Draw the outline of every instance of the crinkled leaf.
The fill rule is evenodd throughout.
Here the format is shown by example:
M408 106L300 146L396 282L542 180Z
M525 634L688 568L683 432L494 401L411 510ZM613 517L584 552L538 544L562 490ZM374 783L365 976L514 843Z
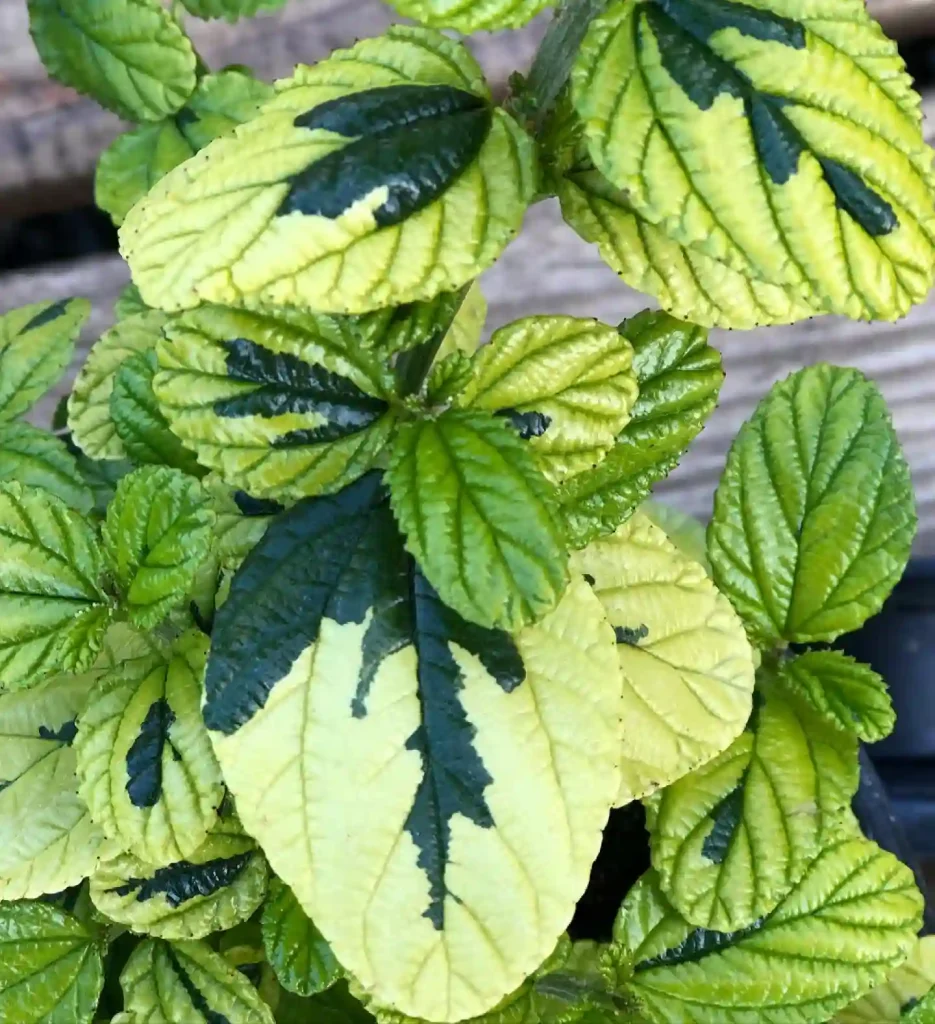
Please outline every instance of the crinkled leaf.
M478 0L398 0L388 0L401 15L437 28L449 28L467 34L483 30L488 31L517 28L525 24L555 1L552 0Z
M935 272L932 154L921 134L919 103L896 47L859 3L782 1L766 6L733 0L618 0L592 21L572 75L573 103L583 121L590 157L609 182L625 191L632 208L674 242L700 251L749 279L783 287L812 307L857 318L896 319L928 294Z
M128 457L138 465L159 465L173 467L194 475L204 474L194 453L185 448L169 427L153 391L152 383L158 366L155 350L148 350L128 357L117 369L109 402L111 421Z
M715 499L714 515L708 530L708 546L715 579L742 616L749 630L763 643L827 641L855 629L879 609L906 566L917 521L909 471L883 399L875 385L856 370L818 364L794 374L773 387L734 440Z
M479 67L462 44L428 29L396 25L381 37L363 41L312 67L299 66L294 77L276 84L277 94L259 116L206 147L199 158L171 172L130 212L121 229L121 247L145 301L168 310L188 309L205 302L251 307L292 305L326 312L358 313L425 299L461 287L491 265L518 229L535 188L535 151L531 140L507 113L493 107Z
M143 302L137 287L131 283L124 287L120 293L114 305L114 320L123 320L136 315L149 312L150 308Z
M819 715L839 728L852 732L867 743L877 742L890 734L895 723L895 714L886 685L882 677L868 666L860 663L838 651L824 650L807 652L783 664L777 675L779 683L812 706Z
M615 949L635 962L629 985L655 1020L673 1024L747 1024L751 1021L769 1021L775 1024L820 1024L837 1010L883 981L911 952L921 920L922 900L909 869L867 839L855 838L833 843L815 860L800 883L769 916L736 933L719 933L691 927L666 901L651 871L629 893L614 927Z
M158 121L179 109L195 88L196 57L191 43L179 24L157 0L108 0L104 3L81 0L28 0L31 36L50 75L88 95L130 121Z
M0 963L0 1016L5 1024L91 1024L103 985L103 968L101 952L90 933L73 917L58 908L41 903L13 902L0 904L0 948L4 949Z
M343 975L343 971L323 936L302 908L292 891L280 879L272 878L270 892L262 917L263 942L267 958L284 988L301 996L310 996L329 988Z
M116 493L116 486L125 475L133 470L133 466L128 462L120 460L95 460L88 457L78 448L70 444L76 459L81 476L91 491L93 498L93 513L102 520L105 515L107 507Z
M388 374L375 355L362 349L351 321L333 317L279 312L275 315L206 307L171 320L158 350L161 371L153 381L154 392L174 434L188 447L196 451L202 464L218 471L227 483L256 496L297 497L336 490L370 468L391 434L396 419L387 400Z
M159 939L147 939L135 949L120 974L120 983L132 1024L265 1024L273 1024L273 1013L248 980L205 942L197 941L170 942Z
M827 724L805 705L789 699L763 679L757 692L756 709L745 731L723 754L668 786L648 803L652 858L662 892L687 922L711 930L729 932L744 928L771 912L801 878L812 861L831 839L858 786L857 739Z
M480 411L459 410L446 413L436 419L403 424L395 441L387 478L391 489L393 509L407 537L407 546L445 603L467 619L485 626L515 629L533 621L556 605L567 580L567 554L548 488L526 443L502 420Z
M189 99L174 115L156 123L145 124L118 137L103 153L98 163L95 180L95 201L99 207L109 213L116 224L121 224L129 211L164 175L212 141L256 115L263 103L273 95L272 87L238 70L226 70L203 76Z
M6 687L32 686L45 677L60 671L81 671L93 662L112 612L112 604L101 586L104 567L98 540L90 524L57 497L46 491L11 482L0 484L0 684Z
M62 440L50 433L22 422L4 422L0 419L0 482L15 481L32 488L40 488L54 494L76 511L86 513L93 507L94 499L74 456Z
M493 412L510 422L535 453L545 475L554 483L594 467L609 451L628 422L637 396L637 380L632 368L634 351L629 341L618 330L595 321L562 316L524 318L498 330L474 358L474 374L461 403Z
M582 547L598 535L612 533L647 497L653 485L674 469L685 450L698 434L715 406L723 377L719 353L707 344L707 331L662 313L645 311L619 327L634 349L633 367L640 390L629 421L614 446L596 469L567 481L559 491L558 498L568 537L574 547Z
M251 16L262 12L274 10L282 6L287 0L183 0L183 6L192 14L198 17L207 19L222 18L232 22L241 17Z
M332 497L305 500L276 519L242 566L215 621L203 714L241 817L343 964L380 1003L429 1020L456 1020L486 1012L521 983L552 950L586 884L616 790L621 737L620 678L613 634L595 597L583 581L572 582L555 611L515 635L473 625L445 606L404 549L379 476L374 472Z
M88 705L79 716L76 749L81 794L98 826L121 846L149 864L164 865L188 858L202 845L215 821L223 796L222 780L200 712L201 690L209 639L195 631L182 635L167 658L156 655L136 661L105 674L89 697Z
M132 623L143 628L155 626L183 599L200 565L209 553L214 522L214 514L207 496L197 481L175 470L162 467L144 467L123 478L118 485L115 498L108 508L102 533L105 555L113 572Z
M900 1020L900 1024L931 1024L935 1017L935 989L932 989L929 993L921 998L917 1003L907 1005Z
M884 982L834 1016L832 1024L897 1024L914 1021L911 1015L913 1008L935 987L935 936L927 936L918 940L907 960L893 971ZM924 1024L924 1019L917 1023Z
M285 508L277 502L255 498L242 491L233 490L211 473L202 483L211 498L216 515L215 535L213 547L222 568L236 570L263 536L272 519Z
M104 836L92 822L87 809L78 794L73 743L76 717L85 705L96 677L92 676L58 676L41 687L0 696L0 894L0 900L38 897L78 884L93 871L101 855Z
M267 864L253 841L235 819L221 817L205 841L189 858L159 867L153 866L126 852L100 865L91 879L91 896L98 910L113 921L126 925L134 931L168 939L198 939L217 931L226 930L249 918L263 902L267 885Z
M603 604L617 637L617 650L624 677L624 727L621 783L617 802L619 806L663 788L724 750L741 732L750 716L754 678L753 654L738 616L699 564L684 556L646 516L637 513L612 536L597 540L572 556L571 569L589 581Z
M83 299L70 299L57 302L42 302L18 308L0 316L0 421L14 419L25 412L60 379L72 358L75 341L82 326L90 314L90 303Z
M75 381L68 403L68 424L74 443L90 458L100 460L127 458L127 454L111 417L110 402L118 369L132 355L152 350L161 335L166 316L157 310L128 316L107 332L94 344Z

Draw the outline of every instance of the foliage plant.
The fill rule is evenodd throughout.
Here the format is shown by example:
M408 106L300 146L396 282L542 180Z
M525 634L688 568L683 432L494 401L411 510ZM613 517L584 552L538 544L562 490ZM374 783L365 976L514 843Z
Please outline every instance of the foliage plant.
M47 432L23 418L66 369L89 306L80 298L17 309L0 319L0 1013L3 1024L411 1024L468 1020L490 1024L794 1024L935 1021L935 948L919 936L923 902L910 869L862 835L850 805L858 783L858 744L887 736L895 720L883 679L829 644L875 614L905 568L916 523L910 476L879 390L857 371L823 364L798 371L770 391L731 447L708 529L647 502L715 409L723 373L707 329L787 323L823 313L895 320L926 295L935 275L932 155L921 137L919 101L894 46L856 0L566 0L531 67L499 105L460 33L520 26L548 5L542 0L396 0L399 13L413 19L269 85L242 68L208 69L183 30L183 15L235 18L278 6L262 0L28 0L33 37L49 72L134 123L100 158L96 201L114 220L133 280ZM479 278L519 231L528 205L557 196L569 224L622 276L661 305L616 325L543 314L487 329ZM644 802L651 867L631 888L607 934L567 934L614 807Z

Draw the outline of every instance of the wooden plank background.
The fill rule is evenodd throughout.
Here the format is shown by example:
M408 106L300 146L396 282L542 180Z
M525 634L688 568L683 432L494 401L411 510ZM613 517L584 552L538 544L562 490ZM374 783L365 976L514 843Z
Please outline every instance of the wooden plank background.
M827 316L786 328L763 328L749 332L713 331L712 341L722 351L727 375L720 406L677 472L658 490L661 496L690 512L706 516L728 445L738 427L772 383L805 364L822 360L859 367L878 382L893 410L895 422L910 462L919 501L921 526L916 553L935 556L935 297L897 324L861 324ZM86 190L98 152L121 127L114 117L46 80L27 36L24 0L0 0L0 214L29 206L54 205L83 182ZM524 231L484 280L492 328L529 313L566 313L595 317L614 323L653 303L627 288L561 220L551 200L529 211ZM393 20L391 11L376 0L294 0L282 12L236 25L191 22L199 50L212 67L234 62L251 64L264 78L286 75L296 61L315 61L334 48L380 30ZM126 268L115 254L0 276L0 311L43 298L83 295L93 300L94 312L83 339L82 350L110 324L112 303L127 280ZM544 26L542 20L520 32L479 36L472 44L492 81L503 84L510 70L527 66ZM933 23L931 0L878 0L881 13L893 20L911 4L915 28L927 21L918 14L924 4ZM38 417L49 416L58 396L50 396L38 410ZM935 116L935 95L926 98L926 112ZM931 115L926 130L935 139Z

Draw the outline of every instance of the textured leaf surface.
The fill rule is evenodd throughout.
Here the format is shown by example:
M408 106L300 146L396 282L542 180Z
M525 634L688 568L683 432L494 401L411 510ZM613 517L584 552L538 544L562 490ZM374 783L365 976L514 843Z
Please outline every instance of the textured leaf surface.
M110 402L117 371L124 361L133 355L153 349L160 336L165 319L164 314L155 311L125 317L94 344L77 377L68 401L68 424L74 442L89 458L101 460L126 458L127 454L111 417Z
M842 812L847 809L858 785L857 739L827 724L806 706L787 699L763 679L757 692L756 709L746 730L723 754L667 787L650 802L649 825L653 865L666 898L687 922L710 930L729 932L744 928L771 912L796 884L822 848L832 840Z
M91 896L98 910L113 921L126 925L133 931L169 939L198 939L217 931L226 930L248 919L261 905L266 892L267 870L263 857L235 819L222 817L212 830L208 838L190 858L157 868L129 854L122 854L100 866L91 879Z
M917 941L908 959L893 971L882 984L834 1016L832 1024L898 1024L908 1018L911 1008L932 990L935 985L935 936L926 936Z
M789 0L767 8L734 0L619 0L592 22L572 75L574 105L583 121L590 155L599 171L626 194L635 210L680 245L698 249L749 278L790 289L812 306L857 318L896 319L928 294L935 271L935 216L932 201L932 155L922 138L917 98L896 48L861 5L824 0L811 6Z
M169 942L157 939L147 939L135 949L120 975L125 1004L134 1024L273 1024L273 1014L246 978L204 942L196 941Z
M106 4L84 0L29 0L30 30L34 43L50 75L88 95L126 119L136 121L156 121L177 111L195 88L196 57L191 44L176 20L155 0L107 0Z
M301 996L311 996L330 987L344 974L324 937L305 913L292 891L278 879L273 878L270 885L270 894L262 916L263 943L267 958L284 988Z
M620 329L634 349L633 367L640 391L629 422L599 467L566 482L559 492L560 509L571 544L580 548L599 535L613 532L647 497L653 485L674 469L685 450L702 428L716 404L723 376L719 353L707 344L707 331L662 313L646 311L623 323Z
M84 513L89 512L94 503L93 495L80 470L75 458L62 440L50 433L22 422L0 422L0 482L14 481L31 488L40 488L55 495L76 511Z
M102 834L92 823L86 807L78 796L74 752L71 747L75 731L75 718L85 705L94 677L60 676L39 688L0 696L0 842L0 900L10 900L56 892L78 883L93 871L101 852Z
M204 480L204 485L211 497L216 516L216 523L213 549L223 569L237 569L247 555L263 536L274 516L283 510L283 506L275 502L253 498L242 491L232 491L217 477L210 475Z
M882 981L912 951L923 905L909 869L865 838L843 840L822 852L799 884L770 916L738 933L718 933L691 928L666 901L652 872L645 876L628 895L615 926L615 943L636 963L630 985L654 1018L667 1024L742 1024L753 1020L771 1024L817 1024Z
M103 983L103 970L101 954L88 931L73 917L58 908L40 903L13 902L0 905L0 997L0 1014L5 1024L91 1024Z
M818 364L792 375L774 387L734 440L715 499L714 515L708 531L708 546L715 579L740 613L750 631L765 643L826 641L855 629L878 610L905 568L917 522L909 472L883 399L875 385L857 371Z
M707 557L706 536L705 526L701 520L661 501L649 500L642 504L640 511L665 533L671 542L687 557L710 569Z
M624 675L624 725L621 784L617 802L621 806L667 785L722 752L742 731L751 711L754 676L753 654L739 619L724 596L719 593L701 565L685 557L645 515L637 513L611 537L599 539L572 556L571 569L590 581L616 633L618 658Z
M142 300L137 287L131 283L126 286L120 293L114 305L114 319L118 321L123 319L151 311Z
M201 689L209 639L193 631L178 639L168 660L156 654L108 672L98 683L79 717L76 744L81 795L104 833L140 859L154 865L165 865L188 858L202 845L215 821L224 794L219 770L200 713Z
M59 380L72 358L75 340L90 311L90 303L83 299L71 299L58 302L42 302L18 308L0 316L0 421L14 419L29 409L35 401Z
M372 473L334 497L303 501L277 519L241 568L215 623L203 714L245 827L259 839L272 865L331 944L339 961L383 1004L426 1019L455 1020L485 1012L519 986L553 948L584 888L617 787L620 746L620 677L612 631L587 584L574 582L552 614L514 635L472 625L444 606L405 553L378 476Z
M161 371L152 383L161 408L176 436L197 454L202 464L218 471L227 483L258 496L296 497L335 490L370 468L391 433L395 421L387 400L388 375L375 354L361 350L359 338L348 320L310 314L296 316L259 314L207 307L172 320L158 352Z
M175 470L162 467L144 467L123 478L118 485L115 498L108 508L103 530L104 551L122 594L132 624L145 628L156 626L185 596L199 567L209 553L215 518L208 497L197 481Z
M531 140L504 111L494 109L479 68L463 45L428 29L399 26L311 67L299 66L294 77L277 84L277 96L259 115L166 176L128 216L121 230L121 247L146 302L168 310L188 309L205 302L244 306L292 305L321 311L359 313L423 299L460 288L492 263L518 229L535 187L535 155Z
M544 473L554 482L594 467L612 447L629 420L631 410L637 398L637 382L632 368L633 350L628 340L616 329L595 321L562 316L524 318L498 330L474 358L474 372L461 403L488 410L506 418L533 450Z
M191 14L205 19L218 18L223 18L229 21L234 21L241 17L253 15L278 8L284 5L285 0L183 0L183 5Z
M455 29L466 34L482 30L491 31L521 27L551 4L552 0L473 0L390 0L391 4L403 15L430 26Z
M10 482L0 485L0 684L9 687L31 686L57 671L81 671L93 662L111 614L111 603L101 587L103 564L98 542L91 526L60 499L46 491Z
M839 652L827 650L807 652L783 664L778 675L779 683L807 702L826 720L855 734L867 743L877 742L890 734L895 723L895 714L886 685L882 677L870 668Z
M391 488L393 508L407 538L407 545L444 602L470 621L515 630L555 607L567 581L567 556L547 485L536 467L532 453L512 428L484 412L452 411L434 420L404 424L398 432L387 477Z
M226 70L201 77L193 94L174 115L156 123L145 124L119 136L101 155L95 176L95 201L99 207L109 213L116 224L121 224L129 211L165 174L189 158L215 138L227 133L256 114L262 104L273 95L272 87L240 71Z

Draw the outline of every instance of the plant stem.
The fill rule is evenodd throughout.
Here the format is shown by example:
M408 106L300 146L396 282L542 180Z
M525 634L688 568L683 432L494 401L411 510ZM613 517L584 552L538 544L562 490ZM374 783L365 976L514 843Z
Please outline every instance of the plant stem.
M538 50L527 79L527 90L535 105L535 126L538 132L542 127L569 78L574 61L591 21L606 7L608 0L564 0Z

